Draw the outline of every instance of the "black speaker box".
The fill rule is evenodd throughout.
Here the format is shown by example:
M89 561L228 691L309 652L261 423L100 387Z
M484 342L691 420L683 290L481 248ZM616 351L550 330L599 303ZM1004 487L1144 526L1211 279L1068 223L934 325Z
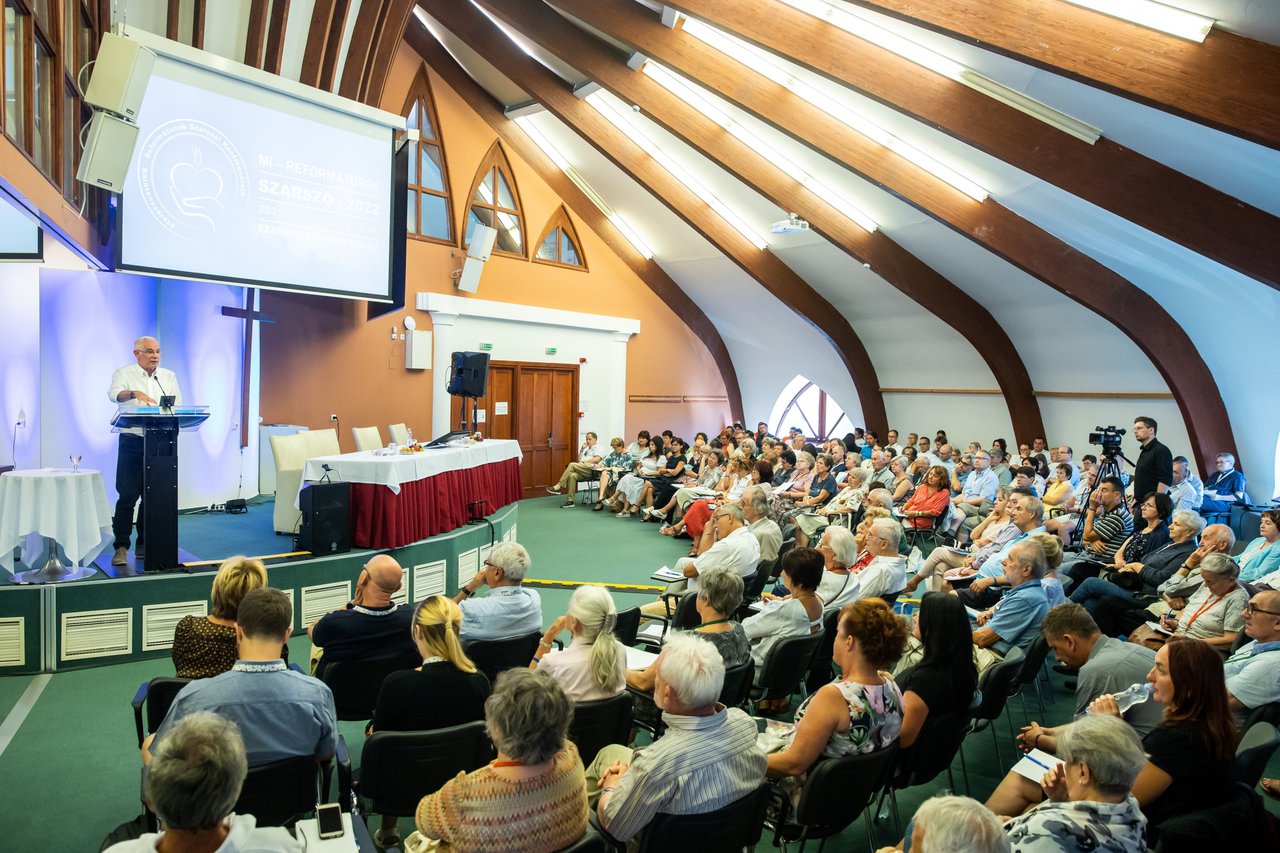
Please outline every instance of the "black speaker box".
M331 483L315 483L302 490L299 495L299 506L303 516L298 541L299 550L308 551L317 556L343 553L351 550L350 527L350 484L346 482Z
M451 373L446 388L449 395L479 398L485 396L489 363L489 352L453 352L451 358Z

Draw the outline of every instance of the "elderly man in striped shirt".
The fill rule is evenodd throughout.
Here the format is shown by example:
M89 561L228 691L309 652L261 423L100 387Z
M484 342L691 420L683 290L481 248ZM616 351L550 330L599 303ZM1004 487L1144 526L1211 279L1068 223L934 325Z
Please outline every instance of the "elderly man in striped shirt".
M756 723L739 708L727 709L717 701L724 681L724 661L714 645L692 633L677 633L668 639L659 660L654 695L668 731L652 745L636 751L617 745L603 747L587 771L588 795L602 828L615 839L625 842L637 836L658 814L698 814L718 810L756 790L764 780L767 759L758 744Z

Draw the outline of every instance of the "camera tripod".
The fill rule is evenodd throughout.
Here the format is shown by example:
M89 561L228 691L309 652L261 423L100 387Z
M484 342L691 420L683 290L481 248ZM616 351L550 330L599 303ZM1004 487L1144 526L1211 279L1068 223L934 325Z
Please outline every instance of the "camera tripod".
M1123 481L1122 472L1119 459L1127 459L1120 453L1119 448L1110 449L1104 446L1101 452L1092 484L1087 486L1083 492L1080 507L1080 523L1076 525L1071 534L1071 543L1070 547L1079 548L1082 541L1084 525L1084 518L1087 511L1092 492L1102 480L1108 477L1114 477Z

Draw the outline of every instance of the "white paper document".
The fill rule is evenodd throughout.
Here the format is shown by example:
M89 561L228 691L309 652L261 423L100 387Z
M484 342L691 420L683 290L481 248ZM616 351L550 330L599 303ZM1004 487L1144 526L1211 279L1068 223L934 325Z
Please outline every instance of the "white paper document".
M651 579L670 582L682 579L684 575L673 570L666 566L663 566L651 575Z
M641 649L631 647L627 647L626 652L626 664L628 669L637 670L641 670L645 669L657 659L658 654Z
M1026 754L1011 770L1039 785L1045 774L1051 768L1055 767L1061 762L1057 757L1038 749L1034 749Z

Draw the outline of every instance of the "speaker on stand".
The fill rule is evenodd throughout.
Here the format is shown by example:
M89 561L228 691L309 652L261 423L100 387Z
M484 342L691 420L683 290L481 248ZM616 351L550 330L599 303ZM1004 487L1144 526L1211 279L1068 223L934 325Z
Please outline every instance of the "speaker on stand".
M454 352L451 356L451 367L446 389L450 395L462 398L462 418L459 429L468 431L466 399L472 399L471 431L476 430L477 422L478 399L486 394L489 357L488 352Z

